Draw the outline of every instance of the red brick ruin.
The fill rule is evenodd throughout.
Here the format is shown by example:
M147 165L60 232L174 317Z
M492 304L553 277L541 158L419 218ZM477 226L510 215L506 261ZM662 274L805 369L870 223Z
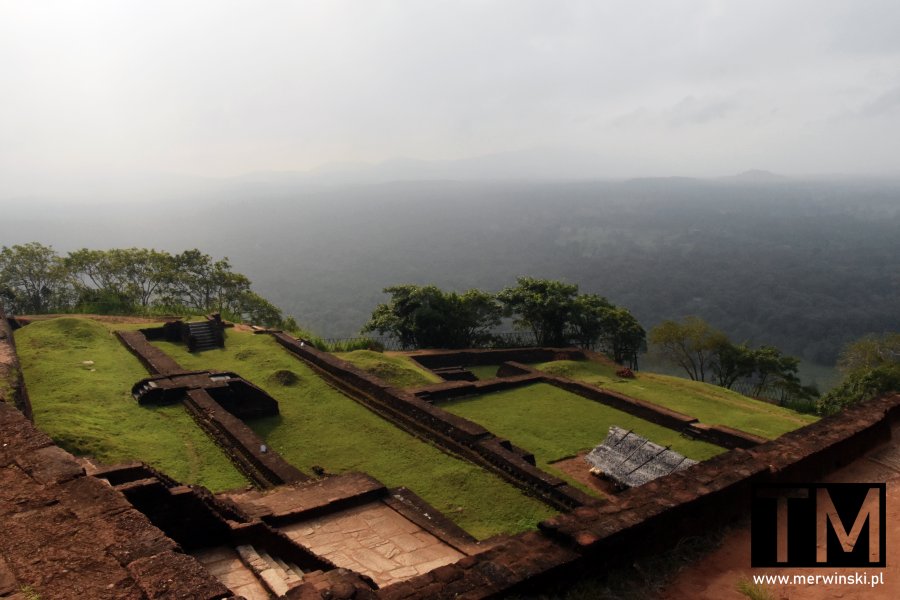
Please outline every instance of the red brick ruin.
M10 322L0 314L0 384L0 505L0 598L129 598L196 598L383 599L492 598L603 573L669 547L685 535L712 530L747 516L753 483L816 480L891 439L891 425L900 419L900 393L878 398L769 441L582 383L536 371L524 364L564 358L585 358L578 350L540 348L494 351L428 352L413 356L421 365L444 376L445 382L410 391L394 388L350 364L283 333L271 332L277 342L341 391L399 427L495 473L562 512L528 532L478 542L409 489L390 489L364 473L318 476L301 472L271 449L242 421L256 411L278 410L235 373L187 372L139 332L119 332L120 341L148 367L158 398L180 402L257 489L213 495L200 486L185 486L143 463L87 468L31 424L29 403L15 351ZM480 426L439 408L446 399L526 385L540 381L729 449L718 456L619 494L614 503L599 501L536 467L533 455ZM335 530L359 531L355 563L335 549ZM467 365L501 364L497 380L477 381L465 375ZM398 551L390 560L370 557L366 544L393 543ZM390 524L368 530L372 523Z

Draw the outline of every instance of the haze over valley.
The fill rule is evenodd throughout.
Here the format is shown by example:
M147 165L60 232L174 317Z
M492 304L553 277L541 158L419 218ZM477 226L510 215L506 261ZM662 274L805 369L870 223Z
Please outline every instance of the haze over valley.
M476 287L495 292L525 274L577 283L584 292L597 292L630 309L647 329L664 320L697 314L739 341L775 345L810 362L831 365L844 344L867 333L897 330L900 324L900 184L874 179L793 179L757 172L737 177L712 179L652 178L621 181L411 181L325 186L260 175L247 180L218 181L151 203L99 201L94 205L45 204L38 201L9 205L0 227L0 237L6 245L34 240L52 244L57 250L141 246L177 251L197 247L216 256L228 256L237 270L248 275L260 293L323 337L354 337L383 296L381 288L398 283L436 284L455 291Z

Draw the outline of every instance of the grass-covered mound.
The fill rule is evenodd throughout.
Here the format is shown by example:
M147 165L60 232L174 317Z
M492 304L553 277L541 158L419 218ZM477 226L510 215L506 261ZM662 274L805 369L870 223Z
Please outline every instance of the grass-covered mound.
M294 371L287 369L281 369L272 373L269 378L269 382L286 387L295 386L301 384L301 378Z
M226 347L191 356L182 345L154 342L187 368L210 368L236 372L266 390L279 402L280 416L255 420L248 423L268 444L301 470L311 473L315 464L332 474L356 470L369 473L390 487L407 486L478 538L533 528L537 522L554 514L550 508L498 477L464 460L454 457L399 429L328 385L301 361L286 351L270 337L227 330ZM284 386L272 380L273 373L288 369L301 379L297 386Z
M114 336L106 324L83 318L60 318L35 322L16 332L16 342L37 426L49 435L61 446L74 454L90 456L105 464L136 460L141 460L186 483L201 484L215 491L243 486L248 483L221 451L193 421L181 405L158 407L140 407L130 394L131 385L148 375L143 366Z
M349 362L361 369L376 376L390 385L399 388L416 387L441 382L441 378L417 365L413 360L405 356L397 355L387 355L383 353L366 350L355 350L357 351L335 354L340 358Z
M672 376L637 371L635 379L619 378L615 373L617 367L592 361L553 361L532 366L548 373L582 381L693 416L707 424L720 424L771 439L815 421L816 417L750 398L722 387Z
M534 453L538 466L552 470L551 462L593 447L603 441L612 425L633 430L638 434L696 460L703 460L725 451L721 447L684 437L674 430L663 427L591 400L586 399L551 385L541 383L483 395L461 399L442 404L442 408L482 425L497 435L509 438L513 443Z

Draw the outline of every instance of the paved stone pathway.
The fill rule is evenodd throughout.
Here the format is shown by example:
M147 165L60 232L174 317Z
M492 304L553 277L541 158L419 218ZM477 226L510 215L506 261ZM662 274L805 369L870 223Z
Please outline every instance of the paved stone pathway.
M278 528L296 542L329 559L337 565L370 576L381 588L460 560L464 555L421 528L381 502L375 502Z

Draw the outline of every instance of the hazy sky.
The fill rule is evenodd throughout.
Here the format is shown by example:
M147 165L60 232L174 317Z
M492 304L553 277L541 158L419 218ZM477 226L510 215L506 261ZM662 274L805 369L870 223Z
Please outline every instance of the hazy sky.
M895 0L610 1L516 0L314 1L0 0L0 186L19 191L80 177L138 172L226 176L261 170L305 170L336 162L376 162L401 156L435 161L507 153L543 154L562 176L721 175L757 167L790 174L827 172L897 174L900 170L900 4Z

